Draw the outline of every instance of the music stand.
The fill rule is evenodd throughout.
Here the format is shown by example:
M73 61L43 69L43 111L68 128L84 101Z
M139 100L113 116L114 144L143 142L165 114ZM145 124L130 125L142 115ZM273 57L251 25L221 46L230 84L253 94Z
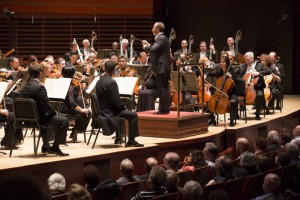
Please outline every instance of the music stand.
M127 65L131 68L129 69L133 69L137 71L139 75L141 80L143 80L147 70L150 66L148 65Z
M197 78L194 72L184 72L186 73L181 73L181 77L182 85L183 85L182 90L192 92L198 92L198 83Z
M195 53L189 53L185 55L187 56L185 57L189 58L189 64L193 65L197 65L198 61L197 60L197 54Z
M110 53L113 52L117 55L117 50L105 49L98 49L97 52L97 58L103 59L106 58L110 58Z
M9 59L7 58L0 58L0 68L7 68L9 64Z

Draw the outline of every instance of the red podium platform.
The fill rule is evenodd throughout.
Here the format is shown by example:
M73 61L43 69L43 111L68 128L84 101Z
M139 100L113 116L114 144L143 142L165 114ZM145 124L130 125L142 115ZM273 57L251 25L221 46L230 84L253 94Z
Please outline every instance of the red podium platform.
M139 122L139 132L141 136L155 137L172 138L180 138L206 133L208 130L208 122L209 114L203 114L192 112L180 112L180 116L181 117L177 118L177 111L171 111L170 114L162 115L158 115L152 114L157 111L152 110L150 111L138 112Z

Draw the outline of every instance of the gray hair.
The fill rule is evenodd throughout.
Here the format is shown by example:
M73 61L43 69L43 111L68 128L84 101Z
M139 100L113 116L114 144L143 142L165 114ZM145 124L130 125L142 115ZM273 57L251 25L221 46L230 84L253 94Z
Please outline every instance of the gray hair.
M66 182L64 176L58 173L55 173L53 174L49 177L47 181L48 181L48 186L50 190L60 191L64 191L66 186Z
M285 151L289 156L291 158L299 157L299 148L297 144L293 143L287 143L285 146Z
M201 197L203 193L203 189L201 185L197 182L193 180L189 180L184 186L182 191L183 197L183 199L190 200L197 200L201 199Z
M244 55L244 57L247 57L254 58L254 53L252 52L246 52Z
M241 165L241 167L255 167L256 165L256 157L254 153L250 152L244 152L241 157L240 163Z
M276 130L272 130L268 132L267 137L268 142L277 142L279 144L281 143L281 139L279 134Z

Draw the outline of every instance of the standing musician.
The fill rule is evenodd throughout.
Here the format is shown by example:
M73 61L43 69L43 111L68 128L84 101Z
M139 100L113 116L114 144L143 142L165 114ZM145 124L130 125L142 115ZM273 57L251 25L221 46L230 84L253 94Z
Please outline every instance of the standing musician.
M169 114L170 110L170 103L169 82L171 70L170 59L170 43L167 37L163 33L165 27L162 22L157 22L153 25L152 32L155 37L155 42L152 46L144 39L142 43L143 45L143 49L150 52L151 58L152 70L155 76L156 80L156 84L158 89L159 103L159 111L154 114Z
M129 43L128 39L124 38L123 37L122 42L121 46L122 44L123 55L127 58L131 57L130 56L130 49L128 45L129 45ZM134 49L133 50L133 58L137 58L138 56L138 55Z
M60 150L59 145L64 143L68 127L69 126L68 119L62 116L58 116L53 108L50 103L48 98L46 89L40 82L41 77L43 76L43 72L39 64L30 65L28 70L30 79L23 88L22 93L23 98L30 98L36 101L38 110L40 122L39 123L43 125L52 129L55 134L55 139L53 144L51 148L50 147L47 135L44 128L40 130L40 134L43 140L42 153L50 153L55 154L59 156L68 156L69 154L64 153Z
M70 45L70 51L68 51L68 52L64 54L64 58L66 62L70 61L71 52L77 52L78 55L77 43L75 42L71 42Z
M80 49L81 53L82 52L84 60L85 59L87 59L92 52L96 54L97 54L97 53L94 48L92 48L90 47L90 43L88 39L84 39L82 42L83 48Z
M126 109L120 98L118 90L118 86L116 82L112 79L112 75L115 69L115 63L112 61L105 61L105 71L101 77L98 81L96 85L96 92L99 102L101 110L102 128L104 135L112 135L116 130L116 135L115 144L119 144L121 139L122 127L123 127L120 123L119 117L125 118L128 122L129 126L129 140L127 144L128 147L141 147L145 146L135 141L135 137L139 136L138 125L138 117L136 112L130 111Z
M229 51L232 52L232 56L234 57L236 56L235 53L235 42L233 37L228 37L227 40L227 46L223 47L224 52L225 51ZM240 48L238 46L238 52L241 52Z
M225 74L227 78L231 78L234 82L234 88L230 91L228 91L228 95L230 102L230 126L233 127L234 125L234 121L237 117L238 109L238 103L237 105L238 98L236 88L237 90L238 80L238 75L230 65L230 61L228 57L229 56L222 56L220 60L219 68L213 71L208 71L210 72L205 73L205 80L207 76L214 77L222 78ZM212 112L211 115L209 122L210 125L216 125L216 122L213 111L210 112ZM229 68L230 66L230 70Z
M207 43L205 41L201 41L199 45L199 47L200 51L197 53L197 57L196 58L198 62L201 58L205 57L208 58L209 58L210 54L210 51L207 50ZM210 49L212 52L212 60L210 61L216 61L216 52L215 48L213 44L210 45Z
M265 68L270 68L272 72L271 74L265 77L266 88L269 85L271 98L266 107L266 114L270 114L269 109L273 109L274 107L274 103L280 93L279 87L280 89L281 85L281 80L280 75L274 66L271 65L271 60L269 56L265 54L261 54L260 59L261 63L263 63ZM268 77L267 79L266 81L266 77ZM269 77L270 76L270 79ZM265 97L266 99L266 96Z
M283 97L283 92L282 81L284 81L285 77L285 71L284 66L280 63L279 62L279 57L278 57L276 52L270 52L269 55L272 63L272 67L274 67L279 75L280 75L281 81L279 85L278 83L278 89L280 93L276 99L276 105L275 109L281 109L280 107L280 103Z
M181 42L181 49L180 49L176 51L175 50L175 54L183 53L187 54L188 52L188 47L187 49L188 45L186 38L185 40L184 38Z
M65 78L72 78L72 82L71 82L68 90L67 95L63 103L61 108L61 112L64 113L72 115L76 114L80 114L80 117L76 117L75 120L75 126L72 130L70 137L75 143L77 140L77 133L80 133L85 131L89 123L91 116L91 115L90 111L86 108L79 106L79 95L82 94L81 86L80 84L80 80L78 80L78 77L74 77L75 72L75 68L73 67L64 67L62 70L62 76ZM82 102L84 100L81 98ZM83 102L81 103L83 106Z
M246 63L246 64L241 65L239 71L239 77L243 79L244 75L250 73L253 78L258 76L258 80L257 83L253 86L256 91L256 101L255 105L256 109L256 113L255 119L257 120L261 120L260 113L262 108L263 108L265 100L264 99L264 89L265 87L264 76L267 75L271 74L271 69L263 65L262 63L254 62L254 56L253 52L246 52L244 56Z

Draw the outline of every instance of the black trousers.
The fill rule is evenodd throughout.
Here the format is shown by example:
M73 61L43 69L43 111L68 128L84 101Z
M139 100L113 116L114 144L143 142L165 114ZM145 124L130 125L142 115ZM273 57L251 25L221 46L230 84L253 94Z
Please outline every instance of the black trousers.
M138 116L135 112L127 110L123 110L119 115L119 117L123 118L127 120L128 120L129 128L129 141L133 141L135 137L139 136L138 125ZM116 132L117 138L120 137L124 130L123 131L123 126L121 122L121 120L118 128Z
M265 102L263 89L257 89L256 92L256 115L259 115L263 107Z
M170 74L156 74L155 79L156 77L156 82L158 94L159 100L159 106L158 110L161 111L170 111L170 99L169 84Z
M12 137L15 132L15 134L13 144L13 146L17 145L20 141L24 139L22 129L18 128L19 129L15 129L13 123L14 118L14 114L11 112L10 111L8 117L1 114L0 115L0 121L2 122L6 122L6 125L4 133L5 133L4 137L1 141L1 146L3 146L10 147L11 145Z

